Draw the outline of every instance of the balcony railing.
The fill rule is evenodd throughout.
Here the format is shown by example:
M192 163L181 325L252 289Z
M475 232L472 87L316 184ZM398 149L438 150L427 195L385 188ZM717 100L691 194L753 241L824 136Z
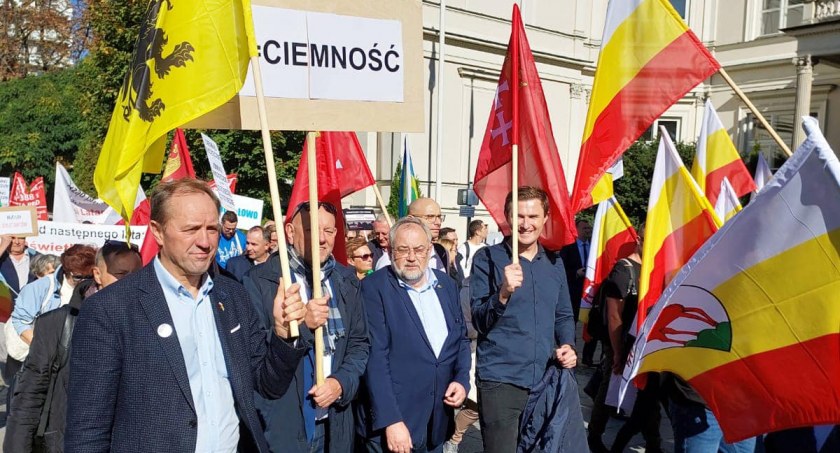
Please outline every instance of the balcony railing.
M814 0L814 18L813 22L819 22L827 20L840 18L840 0Z

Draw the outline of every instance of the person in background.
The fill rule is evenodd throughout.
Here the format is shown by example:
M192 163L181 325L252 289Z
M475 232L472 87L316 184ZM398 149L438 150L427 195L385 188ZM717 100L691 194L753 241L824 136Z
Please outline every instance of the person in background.
M459 292L464 278L464 273L460 263L460 258L457 253L457 242L449 238L441 237L438 242L446 251L448 256L447 273L458 284ZM451 233L454 234L454 229Z
M227 261L236 256L242 255L245 252L246 240L245 234L241 231L237 230L238 221L238 217L236 213L232 211L227 211L223 214L221 223L222 227L217 250L216 261L221 268L226 269Z
M356 277L360 280L373 271L373 255L369 247L369 242L365 241L364 238L358 237L347 241L346 246L346 251L350 266L354 268L356 272Z
M6 434L4 442L4 451L26 453L35 451L62 452L66 414L67 390L69 371L69 343L81 305L86 298L142 267L142 263L138 247L118 241L107 241L97 252L91 279L84 280L76 285L73 296L69 304L39 316L34 324L38 334L34 337L29 354L15 388Z
M469 223L468 230L468 239L458 246L457 252L461 257L461 266L464 272L465 279L469 279L473 260L477 251L486 245L485 240L488 234L488 229L487 224L480 220L474 220Z
M48 255L40 254L31 259L31 271L37 279L45 276L45 275L53 273L60 264L60 257L56 255Z
M12 301L14 303L22 287L38 278L31 271L31 263L33 259L41 255L33 250L28 248L24 237L2 235L0 238L0 276L11 291Z
M458 245L458 238L456 230L454 228L446 227L442 227L440 231L439 239L448 239Z
M33 336L33 325L35 318L39 315L69 303L76 285L81 281L92 278L95 265L96 250L92 246L76 244L67 249L61 256L60 265L54 272L23 287L11 316L11 321L24 343L31 344Z
M276 229L276 225L272 222L271 224L264 226L264 229L269 236L270 240L269 241L269 249L270 253L275 253L278 249L278 234Z
M389 253L389 236L390 226L385 215L379 215L373 223L373 228L372 239L369 241L368 246L373 255L373 263L375 263L385 254Z
M433 198L418 198L411 203L408 208L409 216L421 219L430 231L432 238L433 248L433 252L429 258L428 263L429 267L443 272L447 271L448 255L444 247L437 243L440 236L441 225L445 218L438 203ZM375 262L375 269L378 270L391 264L391 260L389 254L384 254L379 260Z
M231 258L227 263L226 271L232 275L235 279L241 283L244 275L248 270L257 265L264 263L268 259L270 252L270 235L266 230L259 226L253 226L248 232L246 239L246 248L244 254Z

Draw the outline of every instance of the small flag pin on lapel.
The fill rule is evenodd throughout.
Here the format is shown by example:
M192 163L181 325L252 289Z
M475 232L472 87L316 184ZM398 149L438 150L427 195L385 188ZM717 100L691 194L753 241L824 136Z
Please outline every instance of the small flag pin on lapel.
M221 301L220 303L219 301L218 306L221 311L224 311L225 309L224 305Z

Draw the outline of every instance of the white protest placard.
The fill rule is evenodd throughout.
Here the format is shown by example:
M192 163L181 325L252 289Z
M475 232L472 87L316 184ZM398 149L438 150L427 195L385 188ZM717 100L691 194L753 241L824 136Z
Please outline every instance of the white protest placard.
M261 71L263 75L265 96L272 97L302 99L403 102L405 67L401 23L396 20L386 20L259 6L253 6L256 39L259 44ZM240 95L255 96L253 77L250 72Z
M48 221L40 221L37 228L38 236L27 238L27 246L40 253L54 255L60 255L67 249L76 244L87 244L100 248L107 240L126 241L126 230L124 225L101 225L74 223L63 223ZM147 226L132 226L129 242L141 246L147 230Z
M237 228L246 230L254 226L259 226L261 225L264 206L264 200L236 195L233 195L234 204L236 208L235 211L238 217L238 223Z
M11 179L10 177L0 177L0 206L8 206L10 197Z
M54 190L53 221L58 222L82 223L86 221L94 223L101 223L103 213L109 209L108 205L103 201L90 196L78 188L72 180L68 172L60 163L56 163L56 174Z
M202 133L201 135L214 178L216 185L216 192L224 209L230 211L235 211L235 206L234 199L229 187L227 177L217 144L209 137Z
M252 4L258 57L266 98L265 106L270 130L336 130L420 132L424 131L423 35L422 4L414 0L367 0L363 2L313 2L309 0L254 0ZM240 94L217 109L189 123L186 128L260 130L253 80L250 74Z
M37 235L37 226L38 224L36 207L30 206L16 206L12 207L6 206L0 208L0 235L25 236Z

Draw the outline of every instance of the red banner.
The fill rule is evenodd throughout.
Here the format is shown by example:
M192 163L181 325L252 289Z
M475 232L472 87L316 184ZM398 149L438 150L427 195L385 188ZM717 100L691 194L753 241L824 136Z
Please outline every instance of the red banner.
M34 180L30 186L19 172L15 172L10 195L9 206L32 206L36 207L39 220L48 220L46 194L43 177L39 177Z

